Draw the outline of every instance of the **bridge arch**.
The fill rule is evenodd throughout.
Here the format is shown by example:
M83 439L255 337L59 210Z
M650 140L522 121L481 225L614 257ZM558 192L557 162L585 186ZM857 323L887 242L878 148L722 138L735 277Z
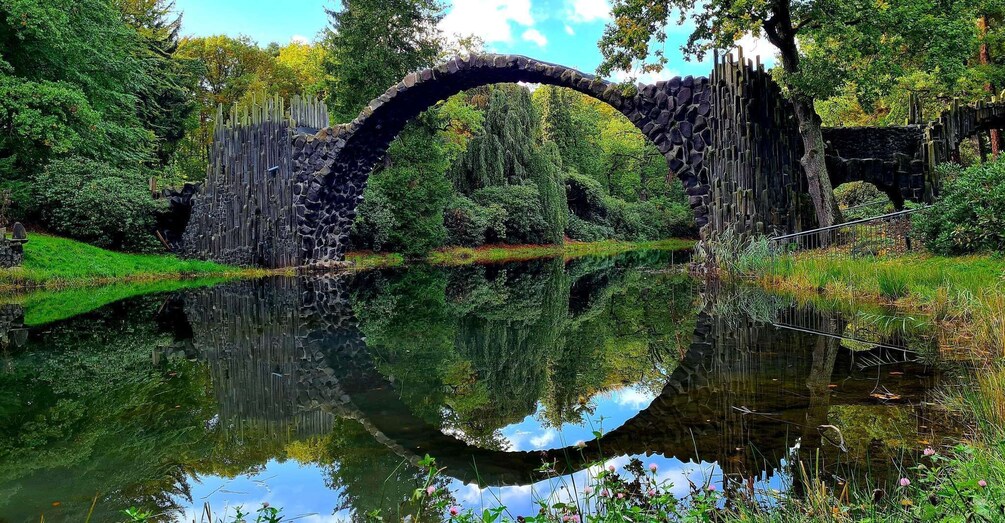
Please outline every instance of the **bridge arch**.
M303 173L294 190L294 204L298 222L302 259L314 261L340 260L347 247L348 233L371 171L384 157L390 144L408 122L438 102L465 90L490 84L524 82L566 87L609 104L628 118L657 148L666 159L670 175L679 177L690 196L697 226L702 228L709 220L706 206L701 196L708 193L708 170L704 156L712 142L710 115L712 108L710 81L704 77L679 77L625 92L625 88L577 70L521 56L487 54L456 57L436 67L411 74L368 104L353 122L299 137L294 144L293 159L295 171Z

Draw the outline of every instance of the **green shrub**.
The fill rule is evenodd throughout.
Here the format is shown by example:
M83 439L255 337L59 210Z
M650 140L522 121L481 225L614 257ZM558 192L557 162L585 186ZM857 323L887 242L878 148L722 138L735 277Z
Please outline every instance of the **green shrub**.
M946 181L939 199L931 209L916 216L913 223L922 236L926 247L934 253L945 255L955 255L986 251L1005 252L1005 160L992 163L972 166L965 169L952 165L941 167L939 172Z
M573 172L565 174L564 178L569 210L573 214L583 220L595 223L599 223L606 219L607 211L605 200L605 192L600 182L593 178Z
M489 242L499 240L512 244L536 244L549 243L551 232L551 228L542 211L541 198L537 187L533 185L505 185L488 187L476 191L473 196L473 200L480 205L487 207L495 206L504 210L505 216L503 220L505 232L505 237L489 238Z
M388 248L392 231L398 226L394 210L396 206L375 184L369 184L365 191L363 201L358 205L357 214L351 230L351 243L355 249L367 249L380 252Z
M852 207L869 203L887 198L876 186L870 183L858 181L842 184L834 189L834 194L839 205L846 207Z
M52 232L84 241L103 248L145 251L159 246L152 232L155 226L155 213L161 208L162 202L152 199L145 176L138 170L119 169L105 163L78 157L54 160L36 179L34 190L44 225Z
M605 204L608 210L607 222L616 231L616 239L634 241L646 241L660 239L660 233L653 218L657 213L655 205L650 202L629 203L613 197L605 197Z
M490 238L506 238L505 220L507 215L506 211L501 205L480 206L467 197L455 195L448 204L447 208L444 213L444 224L447 230L447 245L453 245L475 247L485 244Z
M615 237L615 233L613 229L608 226L598 224L584 220L570 212L568 218L566 229L566 236L573 240L584 242L595 242Z

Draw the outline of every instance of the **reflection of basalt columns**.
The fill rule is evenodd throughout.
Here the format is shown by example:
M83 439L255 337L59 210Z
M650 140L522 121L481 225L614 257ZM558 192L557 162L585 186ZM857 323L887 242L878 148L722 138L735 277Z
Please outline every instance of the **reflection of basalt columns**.
M22 306L15 304L0 304L0 350L10 348L18 348L24 346L27 340L28 331L24 326L24 312Z

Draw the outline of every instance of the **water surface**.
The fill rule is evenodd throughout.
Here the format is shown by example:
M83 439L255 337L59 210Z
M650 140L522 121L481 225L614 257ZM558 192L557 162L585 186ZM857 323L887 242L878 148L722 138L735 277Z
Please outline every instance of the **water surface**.
M829 473L868 475L878 481L891 474L889 459L937 437L923 400L939 378L925 362L933 344L909 322L877 318L876 312L838 315L748 289L708 289L680 271L681 253L643 252L612 257L449 268L423 267L355 275L245 281L132 298L68 319L26 328L18 306L0 308L0 521L81 521L97 494L96 521L117 520L123 507L146 507L168 519L193 519L207 501L219 512L228 505L256 506L265 500L304 521L359 519L374 509L395 518L418 509L409 498L425 479L418 462L428 454L444 469L437 481L464 506L476 509L505 504L513 516L534 514L533 498L567 499L601 463L624 468L633 457L654 464L682 495L694 484L735 491L754 485L782 490L799 487L791 465L801 459L821 459ZM558 479L540 470L548 462Z

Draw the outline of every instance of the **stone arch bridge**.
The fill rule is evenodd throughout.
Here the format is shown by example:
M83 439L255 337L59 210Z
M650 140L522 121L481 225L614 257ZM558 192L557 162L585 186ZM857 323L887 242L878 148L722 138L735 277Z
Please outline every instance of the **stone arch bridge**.
M801 166L802 147L793 110L762 65L739 58L717 59L710 77L678 77L664 82L627 88L569 68L521 56L485 54L453 58L433 68L410 74L374 100L350 123L329 127L327 111L320 104L294 100L289 107L280 99L265 99L242 111L218 112L210 169L204 187L172 194L173 213L160 226L163 240L184 255L243 265L286 267L340 261L346 253L349 231L370 174L406 123L441 100L467 89L500 82L528 82L566 87L608 103L627 117L665 155L670 175L682 180L703 237L731 229L739 233L790 233L814 227L815 221L802 202L806 185ZM938 190L933 166L951 157L962 139L983 129L1005 127L1005 105L957 108L931 124L888 128L833 129L826 133L829 172L835 185L858 180L873 182L897 202L930 200Z

